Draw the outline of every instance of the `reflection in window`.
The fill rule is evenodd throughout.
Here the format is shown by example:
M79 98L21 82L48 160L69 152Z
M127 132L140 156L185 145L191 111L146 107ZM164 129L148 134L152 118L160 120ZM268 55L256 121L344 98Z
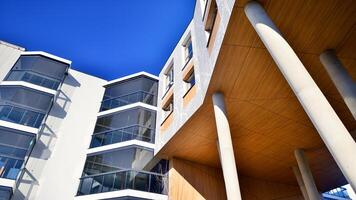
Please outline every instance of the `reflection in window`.
M27 156L30 150L31 146L34 142L35 138L33 134L26 133L3 128L0 128L0 178L16 179L24 162L25 157Z
M6 79L6 80L11 81L24 81L51 89L57 90L60 84L64 78L66 72L70 65L42 56L38 55L32 55L30 56L21 56L16 63L10 72Z
M94 155L88 156L84 167L83 176L93 175L122 170L127 169L133 169L142 170L143 168L153 156L153 152L150 150L138 147L133 146L121 149L117 149L112 151Z
M100 111L102 111L122 106L133 103L140 102L146 103L155 106L156 104L158 84L157 80L155 80L145 76L141 76L130 79L111 85L106 88L103 101L101 107Z
M46 114L52 103L53 95L51 95L26 88L22 87L8 86L2 86L0 89L0 120L2 120L11 122L27 126L38 128L41 124Z

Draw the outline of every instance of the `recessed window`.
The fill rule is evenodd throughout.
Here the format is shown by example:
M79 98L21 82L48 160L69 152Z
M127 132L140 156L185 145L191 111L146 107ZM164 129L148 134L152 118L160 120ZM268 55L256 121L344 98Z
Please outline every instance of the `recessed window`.
M190 34L189 36L186 40L183 45L184 51L184 60L186 64L193 56L193 49L192 42Z
M171 96L163 106L162 108L163 112L163 117L164 121L173 111L174 107L173 99L173 95Z
M172 62L169 67L165 74L165 93L173 86L174 82L174 66L173 62Z
M204 20L205 26L205 30L208 36L207 48L211 44L215 37L216 31L216 24L217 26L219 22L218 15L218 8L216 3L215 0L211 0L206 4L208 4L206 10L207 8L207 13L205 13Z
M189 73L184 80L184 84L185 90L187 93L195 84L195 75L194 70L193 68L191 72L189 72Z

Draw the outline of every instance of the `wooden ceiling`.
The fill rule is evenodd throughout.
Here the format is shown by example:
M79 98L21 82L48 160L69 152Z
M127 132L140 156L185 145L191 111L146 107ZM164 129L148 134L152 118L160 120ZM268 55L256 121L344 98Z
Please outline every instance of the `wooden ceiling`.
M297 165L293 152L295 148L304 148L319 189L323 191L345 183L345 180L312 124L287 83L245 16L243 7L247 1L237 1L235 5L218 59L211 80L204 104L165 146L157 155L164 157L177 157L216 167L220 166L216 145L217 136L211 100L211 95L217 91L223 92L226 98L227 109L239 174L269 180L293 184L297 184L290 166ZM320 62L319 57L320 53L327 49L335 49L339 58L356 81L356 0L269 0L261 2L270 16L299 57L338 115L350 132L356 129L356 123Z

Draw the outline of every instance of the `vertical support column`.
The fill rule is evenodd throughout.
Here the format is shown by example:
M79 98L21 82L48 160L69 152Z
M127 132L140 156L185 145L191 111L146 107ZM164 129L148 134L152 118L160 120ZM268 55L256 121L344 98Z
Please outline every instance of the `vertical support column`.
M245 12L250 22L256 31L282 73L285 78L288 82L305 111L311 120L316 129L344 175L354 190L356 190L356 144L355 142L327 100L318 87L293 50L286 41L260 4L253 0L245 5Z
M298 164L299 170L302 176L303 182L305 186L306 191L310 200L320 200L320 196L316 186L310 169L308 163L307 159L305 157L304 152L302 149L298 149L296 150L295 151L295 156Z
M327 50L320 55L320 60L330 77L337 89L341 95L344 101L351 112L355 120L356 118L356 85L352 78L342 64L335 54L332 50Z
M234 153L231 136L229 124L226 114L226 111L223 94L219 93L214 93L212 97L213 101L214 111L217 130L218 138L218 145L223 174L225 183L225 187L227 195L227 200L241 200L241 197L239 184Z
M299 186L302 193L303 197L305 200L309 200L309 199L306 189L305 185L303 181L302 176L298 167L297 166L293 166L292 168L297 180Z

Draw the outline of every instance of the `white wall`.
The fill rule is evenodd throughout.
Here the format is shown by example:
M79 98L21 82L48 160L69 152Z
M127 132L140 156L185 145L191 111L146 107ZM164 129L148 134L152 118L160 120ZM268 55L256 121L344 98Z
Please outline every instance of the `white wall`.
M215 0L218 6L219 14L221 19L218 27L218 31L214 41L214 46L210 54L208 53L207 42L207 38L203 22L203 15L200 3L202 1L196 1L196 5L193 19L167 61L159 76L158 109L157 115L156 136L155 144L156 142L155 154L168 142L185 123L199 108L202 104L204 100L216 62L225 34L230 18L233 6L235 2L234 0ZM184 57L182 44L190 33L191 34L193 49L193 60L197 91L195 96L187 106L183 108L183 97L185 93L183 78L182 68L185 66ZM174 96L174 101L173 122L168 129L161 133L160 132L160 127L163 120L162 117L162 97L164 93L164 81L165 77L164 73L171 63L172 59L174 60L174 84L173 88Z
M2 42L0 42L0 82L5 78L7 74L11 69L16 62L17 60L20 56L22 52L22 51L17 48L15 48Z
M77 191L87 152L91 139L91 135L94 129L97 115L104 92L104 88L102 86L107 82L101 79L78 72L71 69L62 87L58 97L51 110L44 129L39 134L39 138L29 159L23 179L19 183L19 187L14 193L13 200L31 199L36 200L65 200L74 199Z

